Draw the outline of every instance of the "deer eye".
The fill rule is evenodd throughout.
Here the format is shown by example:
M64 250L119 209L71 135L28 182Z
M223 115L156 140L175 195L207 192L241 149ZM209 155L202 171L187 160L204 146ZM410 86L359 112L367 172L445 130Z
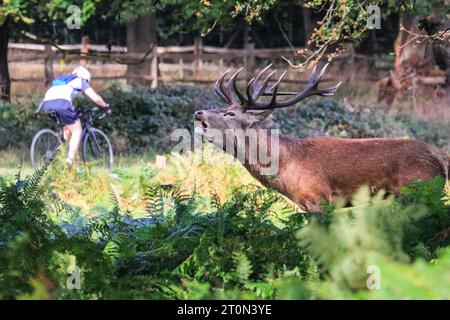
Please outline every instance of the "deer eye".
M224 113L223 117L224 116L233 116L231 117L235 116L235 113L231 111Z

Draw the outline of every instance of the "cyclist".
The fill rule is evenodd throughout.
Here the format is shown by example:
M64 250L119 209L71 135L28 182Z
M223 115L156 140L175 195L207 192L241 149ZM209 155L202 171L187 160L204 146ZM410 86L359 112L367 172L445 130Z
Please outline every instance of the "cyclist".
M87 69L81 66L77 66L73 71L71 75L64 75L57 78L52 81L52 86L46 91L42 105L46 113L56 112L60 120L64 124L63 133L64 140L70 140L68 153L66 161L71 165L78 149L82 133L82 127L80 121L72 103L73 98L82 92L90 98L94 102L101 107L107 110L108 114L112 113L109 106L100 95L95 92L90 85L91 75Z

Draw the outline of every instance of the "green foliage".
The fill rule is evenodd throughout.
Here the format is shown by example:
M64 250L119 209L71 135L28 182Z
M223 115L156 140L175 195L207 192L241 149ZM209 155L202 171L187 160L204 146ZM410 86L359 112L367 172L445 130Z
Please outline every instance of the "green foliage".
M177 269L177 273L188 275L199 281L206 281L221 284L221 287L237 286L244 285L247 289L252 288L256 290L259 286L254 283L262 281L268 276L272 277L282 273L285 268L290 269L300 266L302 271L308 270L307 260L298 249L295 244L295 230L301 226L305 218L286 207L277 213L272 211L275 203L281 200L274 191L251 190L236 191L231 199L222 205L215 200L217 211L205 217L209 225L202 225L203 230L198 245L193 252ZM277 227L269 218L268 214L276 216L272 218L282 222L281 227Z
M442 273L448 265L448 235L450 208L443 205L439 197L442 193L443 179L435 179L428 182L416 182L412 188L405 190L405 198L398 201L391 197L384 200L383 193L377 194L374 198L370 198L368 189L361 190L354 198L353 203L354 207L350 211L339 209L330 217L324 221L317 220L303 228L298 233L300 244L319 266L322 281L311 281L297 289L291 288L283 279L279 285L284 298L293 298L346 299L366 299L370 298L387 299L423 298L440 299L449 299L448 287L450 279ZM367 290L370 266L377 266L381 273L381 289ZM441 234L440 239L435 239L435 234ZM440 223L435 222L440 219Z
M102 94L112 103L114 111L112 116L94 124L104 130L111 138L115 153L141 152L145 150L168 151L177 142L171 142L170 136L174 129L181 128L192 130L193 124L192 114L196 110L204 108L217 107L222 105L216 94L202 88L189 86L170 86L151 89L144 87L131 87L117 83ZM434 125L413 118L405 114L398 115L393 118L377 111L376 106L350 109L340 102L329 99L310 99L294 108L276 110L271 118L273 123L268 123L268 127L278 127L284 132L301 138L309 136L325 135L354 138L383 137L406 137L418 139L442 148L447 147L450 134L448 127ZM28 147L33 135L41 128L56 126L42 112L38 115L34 115L34 106L2 103L0 107L0 132L4 133L0 139L0 149L11 147ZM93 106L87 99L75 102L83 106Z
M95 14L97 9L102 6L103 10L105 4L108 5L109 10L106 14L124 19L122 21L131 21L138 16L149 12L152 8L151 2L145 0L122 1L124 0L116 1L88 0L52 0L48 1L34 0L19 0L9 1L5 0L0 7L0 25L7 19L9 19L16 23L23 22L28 24L36 22L36 20L43 22L50 20L64 20L70 16L67 11L70 6L75 5L80 8L80 18L83 23Z
M343 137L344 138L370 138L374 137L411 138L417 139L434 145L440 148L447 148L450 137L450 131L446 126L439 127L421 120L418 120L406 114L400 114L392 118L381 112L377 111L376 107L355 108L354 110L350 110L343 104L337 101L330 99L311 99L299 104L296 108L286 109L275 111L273 115L274 125L279 127L284 133L293 135L301 138L320 135Z
M399 200L403 205L407 205L411 203L417 204L429 208L429 214L418 222L417 224L412 226L416 231L414 240L420 239L421 243L415 246L410 245L410 251L415 255L419 255L428 259L433 257L433 252L437 249L450 245L450 239L449 235L450 225L450 207L446 200L447 194L444 187L445 183L443 178L438 177L427 182L421 181L414 181L410 187L404 187L402 191L403 197Z
M0 297L4 299L13 298L20 294L32 292L32 287L29 282L30 278L37 275L40 267L46 265L51 259L53 249L58 246L59 241L65 237L57 225L54 224L44 210L48 209L43 197L43 189L39 186L46 168L36 171L29 179L22 180L19 173L11 183L0 176L0 222L2 226L0 230Z
M380 14L385 18L393 14L407 12L411 12L422 17L429 16L435 13L442 15L448 14L449 8L443 10L442 2L438 0L429 1L425 0L374 0L370 1L352 0L305 0L305 6L315 9L326 9L327 11L320 24L314 31L311 37L310 41L317 48L314 53L309 59L319 60L328 48L332 47L335 55L346 49L349 43L358 45L366 38L370 30L367 25L368 18L374 13L367 9L369 5L376 5L380 10Z
M264 13L276 4L277 0L249 0L251 1L229 0L214 1L206 0L197 1L189 0L163 0L160 7L169 7L173 8L172 14L177 18L187 21L192 21L192 25L204 34L210 32L219 22L221 25L230 24L236 16L243 16L248 24L256 21L260 21Z
M104 98L112 103L114 110L112 117L107 121L98 122L99 126L108 132L112 132L113 140L115 140L118 151L136 151L145 148L152 148L156 150L168 150L171 144L170 137L172 131L178 128L192 129L193 120L192 115L195 110L219 104L219 100L214 93L196 87L186 86L177 86L159 87L155 89L150 89L146 87L131 87L124 85L116 84L104 93Z
M379 193L375 198L369 198L369 189L364 189L355 196L353 203L355 207L351 212L333 215L330 224L324 226L316 221L299 232L300 242L316 260L321 267L321 271L325 273L326 277L332 281L333 291L358 290L366 287L366 280L367 257L372 253L380 254L401 262L408 262L409 258L404 252L406 228L424 215L424 209L417 206L410 206L403 208L393 201L393 197L383 201L383 193Z
M147 184L146 200L147 208L144 217L136 218L121 210L116 195L111 193L111 209L99 208L88 216L75 207L64 203L48 188L55 173L44 168L26 179L11 176L0 178L0 298L38 299L49 298L110 299L123 298L146 299L262 298L304 299L323 298L448 298L448 279L442 279L448 267L448 236L450 208L442 202L444 181L436 178L427 182L418 182L403 190L403 197L384 199L382 193L371 199L366 191L358 194L353 201L354 208L342 209L327 205L326 215L317 220L299 212L274 191L250 186L234 190L230 198L222 203L216 195L208 197L189 194L176 185L160 185L151 180ZM378 291L366 289L367 269L372 264L381 269L382 288ZM81 288L77 290L67 288L67 278L76 265L81 271Z
M112 209L88 219L78 219L80 212L66 205L54 205L55 198L50 199L42 184L45 168L27 179L12 181L0 180L0 210L3 228L0 239L1 266L0 271L0 293L3 298L35 297L34 284L43 290L43 295L64 298L184 298L188 293L200 297L211 296L218 290L223 293L227 290L244 290L246 294L269 298L270 284L265 284L264 279L283 272L285 268L297 268L307 261L296 245L295 232L305 218L296 213L273 191L264 191L253 188L237 191L232 199L221 205L217 198L211 199L211 208L216 212L206 213L197 209L197 200L174 185L152 185L148 191L147 218L135 219L120 210L116 197L112 196ZM66 289L67 268L74 265L81 267L83 278L81 291ZM61 210L56 216L61 216L64 210L72 211L63 215L68 219L58 225L50 217L50 212L57 207ZM278 213L272 212L274 204L282 204L285 208ZM42 281L50 283L42 289ZM278 241L282 244L281 251L278 246ZM277 227L272 220L277 219Z
M28 147L34 134L42 128L53 125L47 117L39 117L34 114L35 106L24 104L12 104L0 102L0 150L5 149L11 146L18 147Z
M219 105L219 98L212 92L195 87L187 86L177 86L159 87L155 89L150 89L146 87L132 87L117 83L102 94L106 100L111 102L114 110L112 116L95 123L97 127L103 129L112 137L115 153L147 150L151 148L158 151L171 149L170 135L174 129L179 128L192 129L193 121L192 115L194 111L202 108ZM19 105L15 104L0 103L0 133L7 133L0 136L0 149L12 146L28 146L34 134L39 130L45 127L55 128L55 124L45 116L44 111L37 115L33 113L36 106L23 104ZM88 99L75 101L78 106L93 106Z
M409 0L405 1L395 0L376 0L372 1L350 0L306 0L300 2L306 7L321 10L326 10L324 17L310 39L318 49L317 53L321 56L329 46L334 46L338 52L349 42L358 44L368 35L367 21L370 13L366 8L370 5L378 5L384 18L400 10L414 13L421 16L426 16L436 12L447 15L449 9L442 11L442 4L440 0L425 1ZM187 0L164 0L157 5L157 9L170 8L172 14L175 18L190 22L193 28L199 29L203 34L207 34L217 25L226 25L235 22L236 16L242 16L249 24L261 21L267 12L281 2L275 0L217 1L203 0L199 1ZM146 8L146 5L140 7Z

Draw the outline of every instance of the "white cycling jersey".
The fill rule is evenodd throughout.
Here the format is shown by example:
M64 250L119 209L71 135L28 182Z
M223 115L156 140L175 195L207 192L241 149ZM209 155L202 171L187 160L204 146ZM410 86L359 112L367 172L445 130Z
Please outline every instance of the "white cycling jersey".
M88 82L80 77L77 77L70 81L66 84L56 85L49 88L45 94L44 101L48 101L61 99L66 100L72 102L73 98L81 92L85 92L90 86Z

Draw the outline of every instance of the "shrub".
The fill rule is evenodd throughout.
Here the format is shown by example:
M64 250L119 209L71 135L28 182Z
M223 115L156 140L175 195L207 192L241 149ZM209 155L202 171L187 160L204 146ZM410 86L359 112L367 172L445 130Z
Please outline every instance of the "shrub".
M105 130L111 137L116 153L142 152L151 150L168 151L175 142L170 142L170 135L176 127L192 130L193 124L192 113L198 109L223 105L214 92L197 87L184 85L170 86L161 86L155 89L140 86L132 87L120 83L116 83L103 93L104 98L111 103L113 108L113 116L96 122L96 126ZM302 138L307 136L326 135L351 138L384 137L404 137L415 138L447 149L450 132L447 127L434 125L415 119L408 115L402 114L392 117L377 111L377 107L349 108L342 103L331 99L309 99L295 107L275 111L268 121L268 127L279 127L282 132ZM28 146L34 134L45 126L54 126L43 113L37 115L33 114L34 106L28 105L0 104L0 149L12 146ZM77 105L92 106L91 102L82 99L76 102Z
M34 134L42 128L53 125L50 119L41 115L34 114L35 106L27 104L12 104L0 102L0 151L9 147L20 148L28 148L31 143Z
M383 199L382 193L371 199L367 192L359 194L354 201L355 208L343 209L327 206L327 214L318 220L299 212L274 191L247 186L234 191L229 199L221 202L217 196L208 197L187 193L175 185L161 185L149 181L146 192L147 204L146 215L134 219L131 212L122 212L113 193L110 208L100 208L88 215L78 208L61 201L49 188L51 177L42 170L25 179L9 177L0 180L0 298L57 298L102 299L129 298L139 299L270 298L448 298L448 280L445 276L448 268L448 236L450 208L441 202L443 179L417 183L405 190L402 199ZM366 289L367 267L376 264L382 271L382 291L371 291ZM80 290L71 290L66 286L68 266L78 265L82 272L82 281Z
M298 233L300 245L314 260L319 267L320 281L312 281L297 288L283 280L278 284L280 298L359 299L364 298L395 299L422 298L435 299L449 299L448 287L450 279L443 274L450 263L448 231L450 227L450 207L446 207L441 200L444 181L440 179L434 179L427 182L418 182L411 188L403 190L409 201L398 201L391 197L385 200L381 192L371 200L368 189L361 190L354 198L353 209L341 212L337 211L323 221L317 220L301 229ZM381 287L376 290L368 290L367 283L371 266L379 268L381 279Z
M302 138L310 136L324 135L329 136L334 136L346 138L363 138L382 137L401 138L405 137L418 139L436 146L440 148L448 148L448 141L450 138L450 131L447 127L432 125L424 121L419 120L405 114L399 114L394 117L390 117L384 113L378 111L376 107L367 106L354 108L351 110L343 104L335 100L329 99L310 99L297 105L295 108L276 110L273 115L273 119L274 125L280 128L282 132Z
M99 122L99 126L112 133L113 140L124 140L125 149L117 151L136 151L146 149L152 149L160 151L169 151L171 146L170 135L176 128L186 128L191 130L193 126L193 111L220 104L215 93L197 87L187 86L161 86L155 89L150 89L146 87L132 87L124 85L114 84L104 94L106 100L111 102L113 109L113 114L109 121Z
M111 117L95 122L96 126L105 130L112 138L116 152L133 152L151 149L162 151L170 150L170 135L175 128L185 128L192 129L193 123L192 117L194 110L219 105L219 100L215 93L194 86L161 86L155 89L140 86L132 87L115 82L109 89L102 93L106 101L110 102L113 108L113 113ZM2 103L0 107L0 150L12 146L16 147L29 145L34 134L40 129L48 126L55 127L51 120L46 117L43 110L39 115L34 114L35 106L26 104L21 105ZM88 99L77 99L74 105L83 106L94 106Z
M48 194L43 183L44 168L27 179L0 180L0 217L3 227L0 233L0 298L183 298L198 286L224 292L237 290L248 296L270 297L273 293L270 284L265 283L266 278L282 273L285 268L297 268L302 275L309 266L308 259L296 245L295 232L305 222L305 217L294 212L276 192L252 188L236 191L231 199L222 205L216 196L208 200L212 212L204 212L196 207L204 207L205 199L197 199L173 185L151 185L148 190L147 218L135 219L121 211L114 195L112 209L91 217L80 217L81 212ZM67 268L75 263L82 271L83 277L81 290L71 290L66 287ZM203 292L204 297L213 295L209 290Z

